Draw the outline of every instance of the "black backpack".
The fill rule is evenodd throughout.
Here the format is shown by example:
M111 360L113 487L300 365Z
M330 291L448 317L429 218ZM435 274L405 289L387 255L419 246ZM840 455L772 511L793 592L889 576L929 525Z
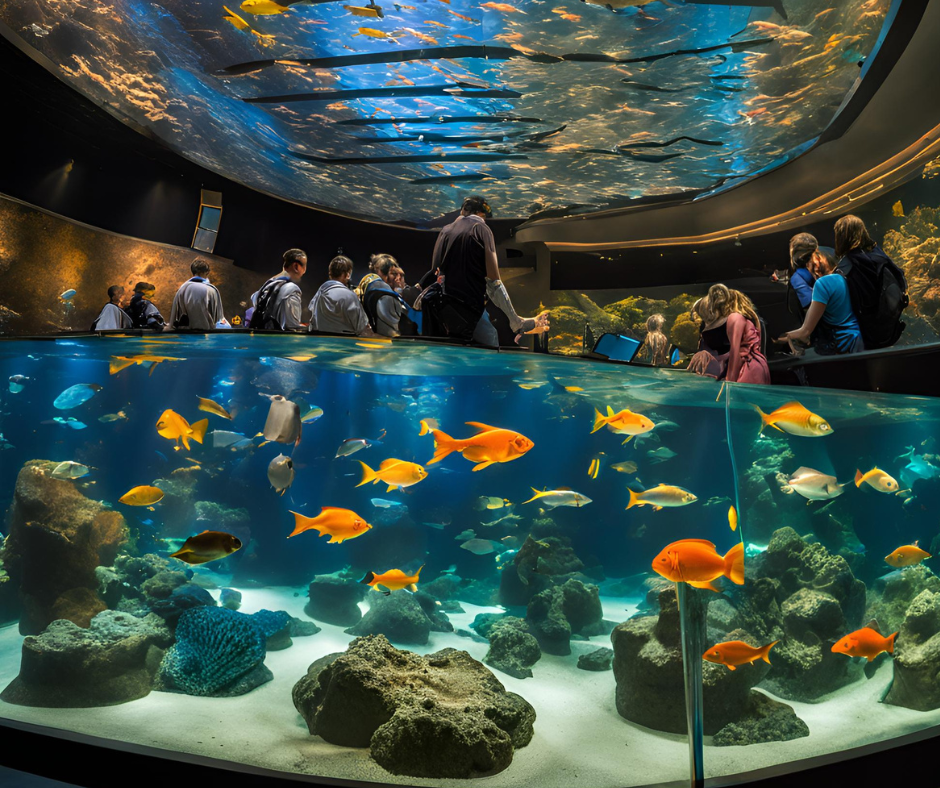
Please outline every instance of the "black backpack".
M278 330L282 327L274 320L273 313L268 315L269 310L276 302L277 296L281 289L290 279L278 277L265 282L258 294L256 306L247 328L254 329Z
M407 304L399 293L381 288L371 288L366 290L362 300L363 307L373 331L378 333L378 317L377 310L379 300L384 297L393 297L399 300L407 309ZM406 309L402 314L398 326L399 334L403 336L418 336L417 324L409 318Z
M837 271L845 277L853 309L859 323L862 336L866 349L874 349L892 346L896 343L905 327L905 323L901 320L902 313L909 303L906 280L902 271L880 248L874 246L866 252L859 249L850 251L838 264Z

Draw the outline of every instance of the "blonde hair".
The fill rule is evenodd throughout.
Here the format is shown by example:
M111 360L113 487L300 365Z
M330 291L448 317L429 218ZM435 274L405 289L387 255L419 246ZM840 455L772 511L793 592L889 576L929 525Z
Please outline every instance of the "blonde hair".
M693 316L707 323L709 322L713 312L709 306L707 296L697 299L693 304L690 311Z
M715 318L723 317L727 318L730 314L735 313L741 314L759 329L760 323L756 309L750 299L740 291L729 288L725 285L720 283L710 286L707 297L709 310Z
M650 316L646 321L646 327L648 332L661 332L663 327L665 324L665 319L663 315L658 313Z

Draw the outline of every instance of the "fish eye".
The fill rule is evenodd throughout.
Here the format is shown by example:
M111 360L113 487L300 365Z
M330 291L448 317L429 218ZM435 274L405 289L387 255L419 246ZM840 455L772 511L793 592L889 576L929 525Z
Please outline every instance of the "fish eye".
M823 423L819 426L822 431L826 431L832 428L830 426L828 423Z

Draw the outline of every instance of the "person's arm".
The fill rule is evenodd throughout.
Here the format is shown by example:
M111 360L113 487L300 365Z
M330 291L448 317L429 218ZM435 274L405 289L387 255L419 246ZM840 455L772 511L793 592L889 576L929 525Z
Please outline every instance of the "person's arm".
M225 319L224 315L221 297L217 289L213 287L210 292L209 307L211 321L213 326Z
M729 358L726 376L727 382L737 382L743 365L741 347L747 320L744 316L737 313L732 313L727 320L726 326L730 345Z
M798 329L785 333L784 338L788 340L807 343L825 312L827 304L813 299L808 309L802 326Z
M803 309L808 308L812 300L813 287L811 279L802 275L794 275L790 280L792 286L798 298L800 304Z
M387 296L379 298L376 308L378 319L387 326L392 333L392 336L399 336L398 325L403 311L405 307L397 298Z
M181 290L178 290L174 297L169 318L169 325L174 329L179 318L179 308L181 296Z
M375 335L370 326L365 312L358 299L356 299L348 302L352 305L346 309L347 314L350 324L354 329L354 333L358 336L373 336Z
M284 326L285 330L295 330L301 327L302 306L301 293L300 289L296 288L286 297L283 305L284 311Z

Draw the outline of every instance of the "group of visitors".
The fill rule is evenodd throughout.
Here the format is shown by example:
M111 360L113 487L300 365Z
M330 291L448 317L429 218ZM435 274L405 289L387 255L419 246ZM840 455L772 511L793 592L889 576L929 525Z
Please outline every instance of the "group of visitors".
M485 223L492 211L483 196L465 198L458 218L440 231L429 270L417 285L407 286L403 269L391 254L372 255L368 273L352 289L353 261L340 253L329 262L327 281L321 285L309 303L308 331L326 333L392 337L412 335L437 336L494 347L499 345L497 331L485 309L488 302L505 314L517 340L524 333L545 333L549 327L547 310L534 318L519 317L500 278L493 232ZM138 283L131 303L124 309L124 288L116 285L108 289L109 299L91 330L139 328L205 330L230 327L224 316L219 291L209 280L210 263L199 257L191 265L192 278L181 286L173 301L169 321L165 321L151 301L155 288L146 282ZM288 331L303 331L301 280L307 269L307 254L301 249L289 249L283 256L281 273L267 280L251 297L251 304L244 319L249 328Z

